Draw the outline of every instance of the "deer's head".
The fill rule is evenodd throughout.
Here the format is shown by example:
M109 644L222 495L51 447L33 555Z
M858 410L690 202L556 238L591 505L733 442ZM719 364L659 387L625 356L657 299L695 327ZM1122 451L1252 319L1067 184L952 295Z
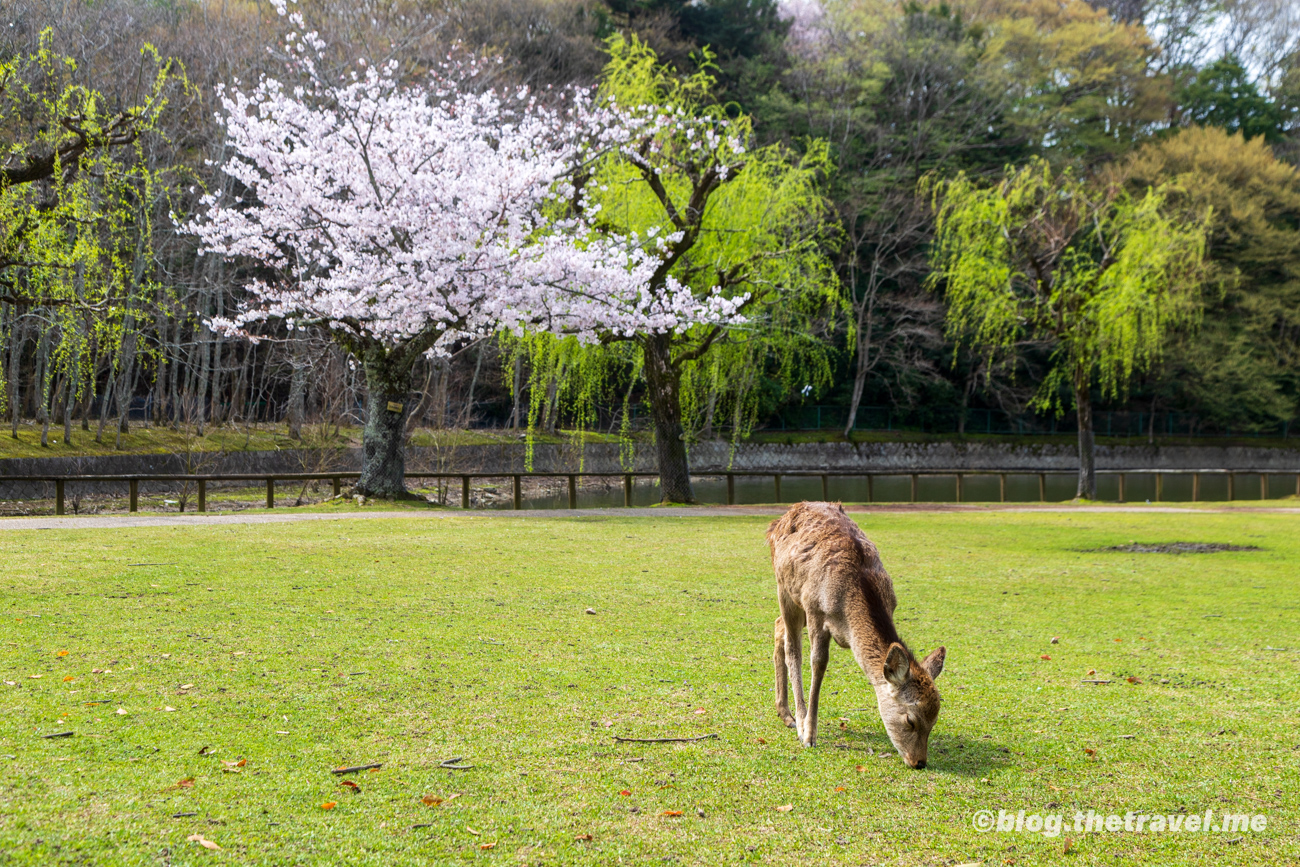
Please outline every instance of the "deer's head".
M901 644L892 643L883 662L884 682L876 686L878 705L882 720L892 743L906 763L912 768L923 769L927 761L929 735L937 720L940 708L940 695L935 686L935 680L943 669L947 649L941 646L920 661L916 661Z

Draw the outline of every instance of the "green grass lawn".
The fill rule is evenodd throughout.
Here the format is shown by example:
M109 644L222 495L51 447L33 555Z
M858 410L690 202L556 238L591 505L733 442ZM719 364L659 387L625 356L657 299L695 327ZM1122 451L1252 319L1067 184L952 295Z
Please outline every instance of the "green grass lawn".
M834 650L823 699L820 745L804 750L773 712L770 630L776 607L762 517L637 517L522 519L499 516L99 530L0 531L0 864L724 864L1285 864L1300 861L1300 616L1300 535L1294 515L1182 513L1004 513L857 514L896 580L901 632L917 652L945 643L944 703L925 772L909 770L889 748L870 690L846 651ZM1267 816L1263 833L1073 833L1074 812L1257 813ZM1063 834L975 832L976 810L1066 814ZM1178 555L1093 552L1128 542L1197 541L1258 545L1260 552ZM691 744L617 744L611 738L709 735L720 737ZM338 777L330 769L377 762L383 769ZM472 769L441 769L454 756Z

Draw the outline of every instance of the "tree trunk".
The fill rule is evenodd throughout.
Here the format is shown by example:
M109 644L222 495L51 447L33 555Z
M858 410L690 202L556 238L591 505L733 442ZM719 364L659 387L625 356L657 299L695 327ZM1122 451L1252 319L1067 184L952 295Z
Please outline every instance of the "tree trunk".
M1092 500L1096 500L1096 489L1094 437L1092 408L1089 384L1083 376L1076 373L1074 381L1075 400L1078 421L1079 470L1076 497Z
M300 336L292 339L290 360L291 366L291 377L286 416L289 438L296 440L301 440L301 430L305 419L308 364L306 353L306 341Z
M514 359L512 383L512 408L509 427L512 430L518 430L520 425L520 413L522 393L522 356L517 354Z
M671 336L664 334L652 334L643 339L644 366L655 433L657 461L663 503L696 503L690 481L687 449L684 434L680 398L681 371L673 366L671 359Z
M404 484L404 452L405 426L413 366L409 353L388 353L377 347L369 350L362 361L367 383L367 417L363 435L363 455L361 473L355 491L369 497L402 498L408 496Z

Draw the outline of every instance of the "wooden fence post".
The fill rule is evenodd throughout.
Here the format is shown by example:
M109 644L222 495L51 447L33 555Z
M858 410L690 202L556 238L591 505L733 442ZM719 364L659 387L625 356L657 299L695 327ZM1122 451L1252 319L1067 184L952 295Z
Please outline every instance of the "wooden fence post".
M1156 485L1155 498L1156 502L1161 502L1163 494L1163 473L1157 471L1156 476Z
M963 474L959 473L955 476L956 483L955 485L956 497L956 502L961 504L963 493Z
M522 508L522 501L521 478L521 474L515 474L512 476L513 498L513 510L519 510Z
M1039 486L1040 502L1045 502L1046 498L1045 494L1046 492L1046 485L1045 483L1046 473L1039 473L1038 476Z
M1006 501L1006 473L1001 473L999 476L999 490L1000 502L1005 503Z
M1228 500L1231 501L1235 499L1235 475L1232 471L1228 471L1227 475L1228 487Z
M275 495L274 486L274 479L268 477L266 481L266 508L270 509L274 508L274 499Z
M1268 499L1268 479L1267 474L1261 472L1260 477L1260 500L1264 500Z
M735 480L734 473L726 473L727 485L727 505L735 505ZM1300 487L1300 481L1298 481L1298 487ZM1298 480L1300 480L1300 476L1298 476Z
M917 494L918 476L915 472L910 475L910 482L911 486L910 491L910 500L913 504L917 501Z
M333 483L333 497L337 498L341 496L341 477L334 477L332 481Z
M138 479L129 479L129 512L134 513L138 511Z
M56 485L56 515L64 515L64 479L57 479L55 483Z
M568 476L568 504L570 509L577 509L577 498L576 477L573 473Z
M206 480L200 479L198 482L198 512L202 513L206 512Z
M867 499L868 503L874 502L874 474L867 474L867 491L868 495Z
M462 509L468 510L470 507L470 476L466 475L461 477L461 491Z
M1192 502L1199 502L1200 490L1200 473L1193 473L1193 487Z
M781 501L781 474L774 474L775 502L779 504Z
M628 508L632 507L633 478L632 474L624 474L624 506Z
M822 491L822 496L824 502L829 500L828 490L829 486L828 483L828 475L824 473L821 475Z
M1126 499L1125 487L1126 479L1126 474L1122 472L1118 474L1118 502L1123 503Z

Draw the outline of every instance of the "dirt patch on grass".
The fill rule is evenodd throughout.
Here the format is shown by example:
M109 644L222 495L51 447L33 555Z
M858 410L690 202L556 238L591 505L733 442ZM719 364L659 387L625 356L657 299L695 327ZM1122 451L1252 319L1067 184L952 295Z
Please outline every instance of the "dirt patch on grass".
M1257 551L1264 550L1256 546L1219 543L1187 542L1157 543L1134 543L1127 545L1107 547L1093 550L1107 552L1147 553L1188 554L1198 554L1231 551Z

